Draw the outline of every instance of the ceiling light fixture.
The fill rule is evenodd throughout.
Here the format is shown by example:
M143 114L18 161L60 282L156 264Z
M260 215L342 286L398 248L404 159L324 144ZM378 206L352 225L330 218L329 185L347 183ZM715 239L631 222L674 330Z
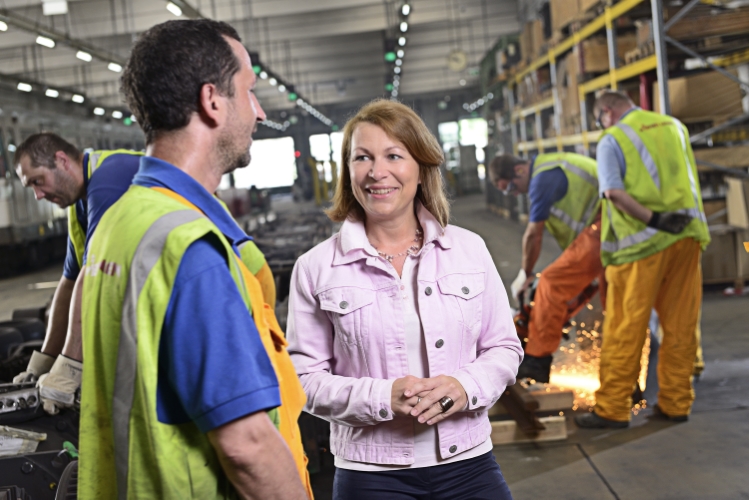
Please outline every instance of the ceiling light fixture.
M4 22L0 21L0 31L7 31L8 29L8 25Z
M271 77L269 80L269 84L273 86L277 85L278 82L277 82L276 78Z
M395 62L396 67L397 66L401 66L402 65L402 61L401 59L397 59Z
M50 48L54 48L56 44L54 40L50 38L43 36L39 35L36 39L36 43L43 46Z
M400 23L400 31L404 33L408 31L408 27L409 27L407 22L404 21Z
M107 67L110 71L116 72L118 73L122 71L122 66L116 63L112 62L110 62Z
M278 87L279 92L285 92L286 88L285 85L281 84Z
M74 94L71 99L74 102L80 104L84 102L85 100L85 99L82 95L78 94Z
M410 14L411 8L409 4L407 3L402 6L401 12L403 16L407 16Z
M68 14L68 4L66 0L42 0L43 15L47 16Z
M394 72L396 75L401 73L401 68L397 66L394 68Z
M93 113L98 116L102 116L105 114L105 110L104 109L100 107L96 107L95 109L94 107Z
M183 16L182 15L182 9L178 6L172 2L168 2L166 5L166 9L171 13L177 17Z
M79 50L76 54L76 57L81 60L87 62L91 62L93 58L91 54L87 52Z
M116 110L112 112L112 117L116 119L121 119L123 118L123 114L121 111L117 110Z
M399 58L403 58L405 53L404 50L400 49L397 52L397 57Z
M17 83L17 89L24 92L31 92L32 88L30 84L22 82Z
M268 77L268 75L266 71L261 71L259 74L260 78L263 79L267 79Z
M402 36L398 39L398 45L402 47L406 45L406 37Z
M48 97L55 98L59 97L59 93L57 90L53 89L48 89L45 91L45 95Z

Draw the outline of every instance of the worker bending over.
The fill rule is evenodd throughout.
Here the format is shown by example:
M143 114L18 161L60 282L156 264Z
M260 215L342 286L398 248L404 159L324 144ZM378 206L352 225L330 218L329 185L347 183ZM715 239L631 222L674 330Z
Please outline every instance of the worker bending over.
M73 145L54 133L40 133L29 136L17 149L14 158L14 165L23 185L33 189L37 200L45 199L63 208L68 208L68 243L63 275L54 294L45 338L41 351L34 351L25 371L13 378L14 384L38 380L44 408L49 413L57 413L60 407L72 406L75 392L80 385L81 375L80 340L77 340L77 349L71 343L63 353L69 325L69 314L74 287L86 259L86 246L105 211L127 191L138 168L141 153L126 150L81 152Z
M580 427L627 427L630 419L631 397L640 369L640 359L653 306L657 312L664 332L659 354L658 370L659 392L655 415L677 421L687 420L694 397L691 380L697 347L696 331L702 296L700 256L710 240L703 208L696 165L686 127L675 118L635 107L626 94L607 90L596 99L594 112L605 131L598 146L597 157L601 193L604 198L602 211L601 256L606 269L608 291L599 374L601 385L597 392L595 411L575 418Z
M522 242L522 267L512 287L512 294L516 297L525 292L535 277L534 268L539 256L545 226L563 250L561 255L541 272L536 290L524 358L518 372L518 378L530 378L540 382L549 382L552 357L560 343L568 309L568 302L576 297L596 278L603 280L600 256L600 220L598 186L595 161L582 155L564 152L537 155L532 162L509 155L497 156L490 164L490 179L495 186L506 193L529 194L529 221Z
M78 495L80 499L117 498L203 499L214 498L303 499L311 495L297 422L305 397L285 348L285 342L271 307L264 303L260 284L240 258L240 247L249 239L213 195L223 175L249 164L252 132L265 115L253 92L256 79L250 59L234 28L224 23L204 19L169 21L140 34L122 76L122 92L146 137L147 150L131 188L103 217L89 245L89 258L83 283L82 318L83 351L86 367L83 373L81 419L80 455Z

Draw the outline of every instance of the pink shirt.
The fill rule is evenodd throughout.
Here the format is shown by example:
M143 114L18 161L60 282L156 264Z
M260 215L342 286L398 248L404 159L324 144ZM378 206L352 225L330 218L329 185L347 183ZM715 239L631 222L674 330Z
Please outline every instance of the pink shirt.
M414 463L415 445L415 426L411 417L394 418L390 405L392 381L410 374L404 302L400 283L390 264L381 259L369 243L362 223L345 221L340 232L301 257L294 268L291 285L288 329L289 351L307 396L306 411L331 422L331 446L333 454L346 460L374 464L410 465ZM420 253L415 292L420 316L429 375L446 374L458 379L468 394L467 408L436 425L440 458L446 459L485 444L491 431L486 411L514 380L523 352L514 327L504 287L483 241L475 234L452 225L443 229L430 213L420 205L418 215L424 234L424 245Z

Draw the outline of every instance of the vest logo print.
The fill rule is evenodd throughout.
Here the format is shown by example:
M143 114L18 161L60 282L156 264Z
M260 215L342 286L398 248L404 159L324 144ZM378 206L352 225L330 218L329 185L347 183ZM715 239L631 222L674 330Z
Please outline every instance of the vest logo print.
M667 126L674 125L673 122L660 122L662 123L657 123L649 125L642 125L639 130L641 132L654 128L660 127L663 126Z
M96 276L100 272L110 276L121 277L121 265L114 262L109 262L104 259L99 262L96 262L95 255L90 255L89 263L86 267L86 272L88 276Z

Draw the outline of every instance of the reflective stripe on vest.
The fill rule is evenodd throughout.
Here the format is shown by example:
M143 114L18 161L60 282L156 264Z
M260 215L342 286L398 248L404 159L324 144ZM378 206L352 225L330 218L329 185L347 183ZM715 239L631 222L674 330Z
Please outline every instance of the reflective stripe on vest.
M128 278L124 300L114 388L113 405L114 458L117 475L118 498L127 499L130 435L130 418L134 396L137 365L137 305L140 294L151 271L161 256L170 232L177 227L200 218L201 214L192 210L183 210L165 214L149 228L136 249Z
M691 163L689 159L684 132L680 122L675 119L673 119L678 131L682 146L682 152L685 164L687 165L687 170L690 186L694 201L695 207L699 207L700 196L697 190L696 182L691 167L690 169ZM698 218L707 225L707 220L704 212L696 208L685 212L691 215L692 211L697 215L692 215L693 218Z
M628 124L619 122L615 126L618 128L625 134L635 147L640 157L655 185L658 190L661 188L660 177L657 167L650 153L642 140L635 130L631 128ZM686 165L689 165L688 160ZM679 126L677 123L677 129Z

